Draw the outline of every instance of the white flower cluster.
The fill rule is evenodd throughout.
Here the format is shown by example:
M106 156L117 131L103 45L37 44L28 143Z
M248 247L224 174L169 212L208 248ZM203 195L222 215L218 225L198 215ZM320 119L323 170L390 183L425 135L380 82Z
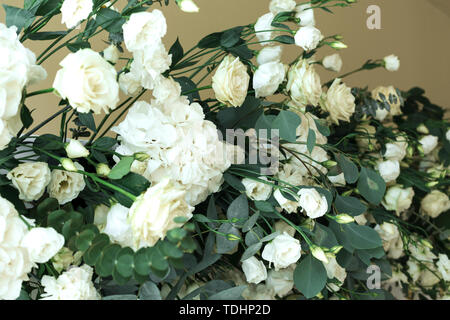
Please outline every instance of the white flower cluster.
M13 136L21 129L22 124L20 118L20 108L23 90L26 86L34 84L46 78L48 73L40 66L36 64L36 58L34 53L22 45L18 38L16 26L7 27L0 22L0 53L1 57L0 62L0 150L4 149L10 141Z
M28 280L28 274L37 263L44 263L51 259L64 245L64 237L51 228L43 228L35 227L33 221L20 216L12 204L4 198L0 197L0 299L16 299L20 294L22 282ZM34 227L32 229L28 230L27 224Z
M145 152L150 156L148 160L141 162L135 161L132 170L142 175L153 183L159 182L167 178L179 183L186 189L186 200L188 204L193 206L205 200L210 193L217 192L222 182L222 174L231 164L227 157L226 144L220 140L216 127L213 123L204 119L204 114L201 106L197 103L190 104L186 97L181 96L181 88L174 80L158 77L153 94L155 98L150 104L142 101L135 103L128 113L124 121L111 130L119 134L120 145L115 152L122 154L133 154L137 152Z

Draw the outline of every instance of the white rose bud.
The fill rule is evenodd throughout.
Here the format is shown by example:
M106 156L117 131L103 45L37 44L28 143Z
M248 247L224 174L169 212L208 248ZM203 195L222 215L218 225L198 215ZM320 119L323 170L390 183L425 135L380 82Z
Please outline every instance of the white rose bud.
M448 195L438 190L434 190L424 197L421 202L421 211L433 218L437 217L444 212L450 209L450 201Z
M114 64L118 61L120 57L120 53L118 49L115 45L112 44L106 48L103 52L103 55L106 60Z
M71 29L75 27L83 20L87 18L93 9L93 0L64 0L61 9L62 19L61 23L66 24L67 28Z
M338 222L340 224L346 224L354 222L356 220L353 217L347 214L339 214L335 216L336 222Z
M177 0L177 3L180 8L183 12L192 13L199 12L199 8L195 3L194 1L190 0Z
M311 245L310 248L312 255L317 259L325 263L328 263L328 258L327 258L325 253L321 247L315 245Z
M50 260L53 256L57 254L59 250L63 247L65 241L63 236L55 231L53 228L42 228L38 227L30 230L25 236L22 241L22 246L28 250L30 257L33 262L41 263L45 263Z
M254 74L253 81L253 87L256 93L256 97L265 97L273 95L277 90L281 83L284 81L286 72L283 64L279 62L270 62L259 66Z
M298 206L298 201L293 201L289 199L285 198L279 189L276 189L274 193L274 197L278 203L281 207L283 209L288 213L292 213L297 211L299 204Z
M51 178L51 172L47 163L41 162L26 162L19 165L7 174L7 178L11 180L14 187L19 190L19 199L26 201L34 201L39 199L43 194Z
M227 55L220 64L215 74L212 79L212 86L217 99L221 102L227 104L237 107L242 105L246 97L250 79L250 76L248 75L246 66L240 61L238 57L234 57L231 55Z
M325 215L328 210L328 205L327 200L325 196L320 194L316 189L312 188L303 188L297 193L300 197L299 204L310 218L315 219Z
M300 21L299 25L302 26L314 26L315 24L314 10L312 9L311 8L311 3L305 3L307 4L298 5L296 8L296 18L300 19Z
M400 66L400 61L398 57L394 55L389 55L384 58L384 63L385 67L388 71L393 72L398 71L398 70Z
M438 143L438 137L430 135L427 135L419 140L419 141L422 146L424 154L426 155L430 153L437 147Z
M84 147L84 146L79 140L71 139L69 143L66 145L65 149L68 157L73 159L74 158L84 158L88 156L89 154L89 150Z
M277 62L281 60L282 52L282 47L280 46L274 46L272 47L266 47L264 48L258 53L257 58L257 62L260 66L261 65L271 62Z
M346 122L350 122L351 117L355 111L355 98L351 92L351 88L346 86L344 83L341 83L341 79L336 78L326 94L326 98L322 100L321 106L330 114L329 117L331 121L337 124L339 123L339 120Z
M334 53L336 54L329 55L323 58L322 63L323 67L331 71L338 72L340 72L342 68L343 64L343 62L341 57L338 53Z
M388 183L396 180L400 174L400 165L399 161L388 160L386 161L382 161L377 163L376 168L385 182Z
M261 282L262 281L266 280L267 276L267 271L265 266L263 262L252 256L253 257L247 259L242 262L242 269L246 277L247 282L257 284Z
M78 168L77 168L72 160L68 158L61 158L61 160L60 161L63 168L68 171L74 172L78 171Z
M259 201L263 201L267 200L270 196L272 189L271 185L267 184L247 178L242 179L242 183L246 189L246 193L249 198L253 200ZM259 179L266 181L268 181L266 177L259 177Z
M310 51L316 49L320 42L323 38L323 36L319 29L318 29L313 26L306 26L300 28L295 35L295 44L300 47L301 47L306 51Z
M382 202L382 205L388 210L395 211L398 215L406 210L411 206L414 195L414 191L412 187L404 189L397 185L389 188L386 193Z
M266 244L262 253L262 258L269 262L274 264L275 269L277 270L289 267L291 264L295 263L300 259L301 253L301 246L299 240L296 239L290 236L286 233L284 233L274 238L270 243Z

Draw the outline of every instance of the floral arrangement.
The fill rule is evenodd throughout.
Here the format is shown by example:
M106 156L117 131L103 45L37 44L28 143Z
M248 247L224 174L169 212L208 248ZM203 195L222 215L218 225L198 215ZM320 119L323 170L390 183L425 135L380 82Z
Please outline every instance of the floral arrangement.
M162 8L176 4L185 12L200 10L192 0L130 0L120 8L116 0L25 0L23 8L4 5L6 21L0 24L0 209L0 299L409 299L448 299L450 273L449 248L450 123L444 120L444 110L430 102L419 87L404 92L390 85L372 89L346 86L344 78L359 71L381 68L397 72L401 62L395 55L368 61L355 71L337 76L343 66L339 53L323 57L318 52L327 46L337 50L346 48L341 35L324 36L316 26L314 12L350 6L354 0L313 0L298 4L293 0L271 0L267 13L251 24L209 34L186 52L178 39L167 51L162 40L168 30ZM44 106L31 106L28 98L39 94L56 94L61 100L52 117L34 126L32 112ZM60 50L70 50L60 64L51 89L32 90L46 76L45 61ZM51 40L51 44L37 55L25 47L29 41ZM60 121L60 133L36 135L49 121ZM101 53L91 49L90 40L99 34L109 44ZM299 56L292 62L282 61L283 46L295 46ZM61 19L67 30L55 31L44 28L51 19ZM331 81L322 82L316 69L329 69Z

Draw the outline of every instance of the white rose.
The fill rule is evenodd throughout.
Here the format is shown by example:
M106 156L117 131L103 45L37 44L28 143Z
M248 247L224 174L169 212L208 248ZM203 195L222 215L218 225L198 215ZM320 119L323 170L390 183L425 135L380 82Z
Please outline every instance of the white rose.
M326 93L326 97L321 105L329 114L330 120L338 125L339 120L346 122L350 122L351 117L355 111L355 98L351 92L351 88L347 87L344 83L341 83L341 79L336 78L331 86Z
M57 254L59 250L63 247L65 241L63 236L55 231L53 228L42 228L38 227L36 228L32 228L25 236L22 241L22 246L28 250L30 257L33 262L41 263L45 263L50 260L53 256Z
M411 253L412 256L419 261L426 262L434 262L432 261L438 257L431 251L431 250L428 246L424 245L423 241L422 241L416 237L413 237L414 242L412 241L409 242L408 248Z
M283 209L288 213L292 213L297 211L299 205L297 201L293 201L284 197L280 190L281 189L276 189L274 193L274 197L282 209Z
M119 100L119 87L116 81L116 72L113 66L110 64L97 53L90 49L82 49L65 57L60 64L62 68L57 73L53 85L59 95L64 99L68 99L71 106L79 112L86 113L92 110L95 114L99 114L103 109L106 113L115 108Z
M450 129L448 129L446 133L446 138L450 143Z
M311 66L307 60L300 60L290 68L288 75L288 81L286 89L289 91L292 99L295 104L300 107L304 107L309 104L315 106L319 104L320 97L322 93L322 88L320 78L312 64Z
M420 268L418 263L417 262L410 258L407 262L408 269L407 270L409 275L410 275L414 282L415 282L419 279L420 275Z
M308 25L310 26L305 26L300 28L295 35L295 44L300 47L301 47L306 51L310 51L316 49L320 42L323 38L323 36L319 29L313 26Z
M122 92L126 95L132 96L136 96L141 90L142 88L139 75L134 74L134 73L129 72L127 73L121 73L119 77L119 86Z
M286 12L293 11L295 8L296 4L295 0L271 0L269 7L270 11L275 15L282 12Z
M411 206L414 195L414 191L412 187L404 189L397 185L389 188L386 193L382 202L382 205L388 210L395 211L398 215L406 210Z
M103 52L103 55L106 60L114 64L118 61L120 57L120 53L118 49L118 47L112 44L106 48Z
M184 217L190 219L194 208L188 205L184 199L186 191L175 185L169 179L165 179L151 187L142 195L137 198L130 209L129 213L129 217L133 233L134 248L149 247L155 245L157 241L165 238L166 232L181 225L172 221L177 217Z
M331 182L335 185L342 185L340 186L346 185L346 183L344 173L341 173L341 174L334 176L327 175L329 176L327 176L330 181Z
M88 156L89 154L89 150L84 147L84 146L79 140L71 139L70 141L65 148L68 157L71 158L84 158Z
M286 296L292 290L294 286L293 275L295 269L293 266L288 268L282 269L277 271L273 270L270 270L267 277L266 284L267 288L273 290L275 294L282 298Z
M428 194L422 199L421 204L421 211L433 218L437 217L444 212L450 209L450 201L448 195L438 190L434 190Z
M41 162L29 162L25 163L21 163L7 174L7 178L11 180L14 187L19 190L19 199L26 201L31 201L38 200L43 194L50 181L51 173L47 163Z
M242 183L245 187L247 196L251 199L257 201L264 201L268 199L269 198L272 191L272 186L268 184L250 179L248 178L244 178L243 180L242 178ZM259 179L266 181L268 181L266 177L259 177Z
M342 68L343 64L343 62L340 55L338 53L334 53L336 54L329 55L323 58L322 63L323 67L331 71L338 72L340 72Z
M271 62L277 62L281 60L282 52L282 47L280 46L273 46L271 47L265 47L258 53L257 58L257 62L260 66L261 65Z
M255 29L257 39L260 41L262 46L271 45L273 44L272 40L276 37L278 33L275 31L271 31L276 28L271 25L273 20L275 16L273 13L269 12L258 19L254 26L254 31Z
M63 273L56 279L46 275L42 277L41 284L43 285L45 293L42 296L42 300L99 300L101 297L95 288L92 281L93 269L87 265L83 265L80 267L74 267Z
M286 233L277 236L269 243L264 247L262 254L262 258L269 262L274 264L275 270L277 270L289 267L291 264L295 263L300 259L301 253L301 246L299 240L296 239L290 236Z
M217 99L223 103L230 104L235 107L241 106L246 98L250 79L250 76L248 75L246 66L240 61L238 57L234 57L231 55L227 55L220 64L215 74L212 79L212 86Z
M283 64L279 62L271 62L264 64L259 66L259 67L254 74L253 81L253 88L255 89L256 97L266 97L272 95L276 92L278 88L285 78L285 68Z
M267 271L265 266L263 262L252 256L253 257L247 259L242 262L242 269L246 277L247 282L257 284L261 282L262 281L266 280L267 276Z
M79 193L85 189L85 183L83 175L79 173L65 171L56 169L51 172L51 179L47 189L50 197L57 199L60 205L65 204L73 200L78 197ZM84 170L82 166L75 162L75 166L80 170Z
M427 135L420 139L419 141L421 144L425 155L426 155L430 153L437 147L438 143L438 137L430 135Z
M440 279L431 271L427 269L425 269L421 272L419 281L421 285L425 287L429 287L433 286L438 283L439 283ZM435 266L431 264L430 263L429 268L432 268L433 271L436 271L434 267Z
M400 166L399 161L387 160L386 161L382 161L378 162L375 168L379 173L385 182L388 183L396 180L400 174Z
M111 241L119 244L125 246L132 247L133 244L131 224L128 221L128 209L120 204L114 204L110 209L107 215L106 221L106 225L103 231L106 234L110 237Z
M328 263L323 263L327 273L327 277L330 279L336 279L342 284L346 278L347 276L346 270L338 264L336 259L334 258L330 258ZM329 284L330 289L334 292L339 291L339 287L335 284Z
M316 189L312 188L303 188L298 192L299 198L299 204L310 218L315 219L325 215L328 210L328 205L327 200L325 196L320 194Z
M66 24L67 28L71 29L75 27L83 20L87 18L93 9L93 0L64 0L64 1L61 7L62 19L61 23Z
M437 268L438 266L438 271L439 271L444 281L450 281L450 261L447 255L445 254L440 254L438 255L439 259L436 263Z
M312 9L311 8L311 3L305 3L307 4L302 4L297 6L296 9L296 18L300 19L300 21L299 25L302 26L314 26L315 24L314 10Z
M391 223L385 222L380 225L376 225L374 229L380 236L383 241L386 242L397 239L399 236L399 232L397 226Z
M131 14L130 19L122 26L125 45L129 51L133 52L137 50L141 50L155 42L160 42L161 38L165 36L167 29L166 19L161 11L156 9L151 12L140 12Z
M404 137L403 136L399 136L396 138L396 142L386 144L386 150L383 156L387 159L389 160L393 160L402 161L406 155L408 144Z
M191 0L177 0L177 3L180 8L183 12L193 13L195 12L199 12L199 9L197 5Z
M400 61L398 57L394 55L391 55L387 56L383 59L384 61L385 68L389 71L393 72L398 70L400 66Z

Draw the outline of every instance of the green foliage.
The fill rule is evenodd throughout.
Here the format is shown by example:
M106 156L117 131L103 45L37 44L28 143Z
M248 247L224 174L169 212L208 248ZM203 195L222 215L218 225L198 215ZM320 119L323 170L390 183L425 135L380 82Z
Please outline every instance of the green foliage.
M358 190L365 199L371 203L376 205L380 204L381 201L385 193L386 189L386 185L382 177L378 173L373 170L369 168L362 167L361 170L360 175L357 186Z
M306 257L302 258L300 262L297 266L294 272L294 283L296 288L308 299L315 297L320 291L324 288L327 281L327 275L326 270L322 263L318 260L314 258L310 253Z

